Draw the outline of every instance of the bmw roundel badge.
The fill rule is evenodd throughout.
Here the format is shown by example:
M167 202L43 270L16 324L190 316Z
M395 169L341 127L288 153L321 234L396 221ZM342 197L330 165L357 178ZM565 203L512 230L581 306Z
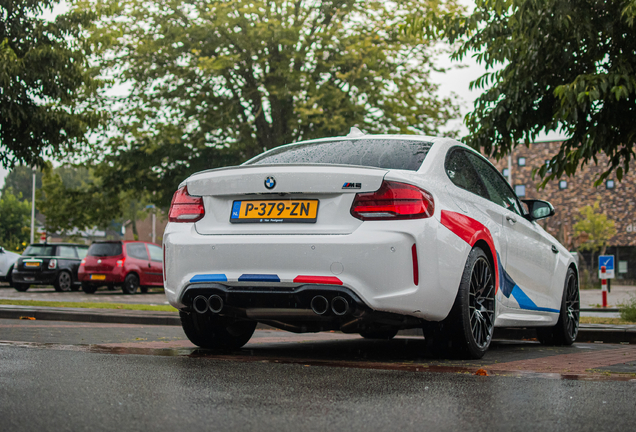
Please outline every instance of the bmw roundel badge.
M274 177L272 176L270 176L265 179L264 184L267 189L273 189L276 185L276 181Z

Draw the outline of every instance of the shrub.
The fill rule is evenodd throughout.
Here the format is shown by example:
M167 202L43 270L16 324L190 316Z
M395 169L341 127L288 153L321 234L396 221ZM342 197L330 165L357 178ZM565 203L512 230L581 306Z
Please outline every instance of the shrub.
M623 320L632 322L636 322L636 296L632 296L626 303L619 304L620 310L620 315Z

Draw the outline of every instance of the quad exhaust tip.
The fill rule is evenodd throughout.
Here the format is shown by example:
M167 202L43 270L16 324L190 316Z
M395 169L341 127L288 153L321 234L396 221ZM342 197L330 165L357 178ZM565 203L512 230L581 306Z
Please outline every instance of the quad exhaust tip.
M222 298L218 295L215 294L210 296L208 300L209 310L213 313L220 313L222 310L224 306L224 302Z
M339 316L343 316L349 312L349 303L343 296L337 296L332 299L331 306L332 311L335 315Z
M193 309L199 314L203 314L208 310L209 306L208 299L201 295L199 295L194 298L192 305Z
M318 295L313 297L310 304L312 311L318 315L324 315L328 311L329 307L329 302L324 296Z

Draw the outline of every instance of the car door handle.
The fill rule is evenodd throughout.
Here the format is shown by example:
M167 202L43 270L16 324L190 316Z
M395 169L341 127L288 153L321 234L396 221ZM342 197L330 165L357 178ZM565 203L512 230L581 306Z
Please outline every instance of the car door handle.
M506 219L512 224L513 224L517 222L516 218L512 216L508 215L507 214Z
M553 246L552 244L551 249L553 253L558 253L558 250L556 246L554 244Z

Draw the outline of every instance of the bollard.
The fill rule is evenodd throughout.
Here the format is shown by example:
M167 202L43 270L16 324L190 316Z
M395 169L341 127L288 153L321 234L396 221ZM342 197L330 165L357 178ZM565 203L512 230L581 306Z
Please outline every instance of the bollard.
M607 287L606 268L605 266L601 266L601 278L602 300L602 307L607 307L607 291L608 291Z

